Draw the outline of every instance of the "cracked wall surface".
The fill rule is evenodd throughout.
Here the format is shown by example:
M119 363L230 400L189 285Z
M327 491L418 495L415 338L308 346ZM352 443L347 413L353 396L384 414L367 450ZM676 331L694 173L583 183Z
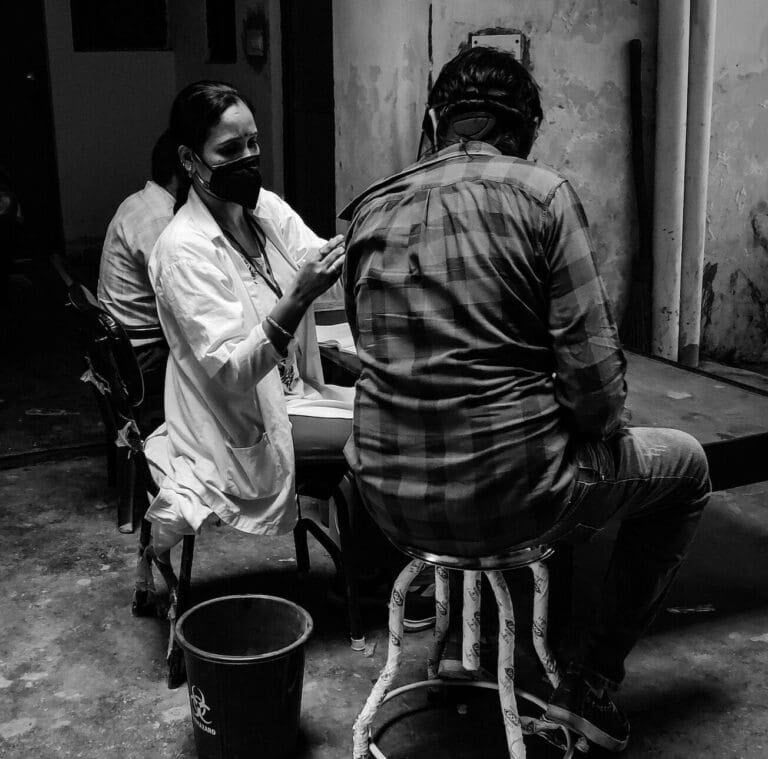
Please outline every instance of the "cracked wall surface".
M657 2L632 0L412 0L334 0L336 102L337 204L340 208L373 181L410 163L416 155L428 79L467 42L469 33L491 28L520 29L529 37L531 68L542 89L545 120L532 157L564 173L574 184L583 201L590 223L597 259L618 314L626 305L630 258L640 245L630 150L628 40L640 37L643 45L643 97L647 187L652 187ZM718 13L703 310L703 352L723 360L768 361L768 161L768 20L764 0L720 0Z
M705 275L703 311L703 351L723 361L750 362L768 362L768 178L768 16L763 0L739 0L732 3L719 2L718 12L710 162L706 264L711 274L709 283Z
M506 0L465 1L461 0L393 0L383 4L373 0L338 0L334 1L336 104L337 206L341 207L377 178L402 168L415 159L430 73L436 77L440 69L467 41L470 33L491 28L520 29L529 37L532 71L541 88L545 120L531 157L562 172L572 181L582 199L589 219L597 257L611 297L620 310L626 298L629 258L638 246L637 221L631 171L627 42L637 36L644 44L644 94L647 114L652 114L656 4L619 0L523 0L511 3ZM649 139L652 126L649 117L645 126Z

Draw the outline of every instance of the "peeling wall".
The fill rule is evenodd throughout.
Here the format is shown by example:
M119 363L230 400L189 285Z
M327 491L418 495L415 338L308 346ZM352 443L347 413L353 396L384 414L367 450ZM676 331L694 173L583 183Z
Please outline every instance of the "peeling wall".
M749 362L767 362L768 356L768 17L764 0L721 0L718 9L708 207L708 232L703 307L703 349L707 354L724 361Z
M563 172L574 184L586 208L600 265L611 297L621 307L625 299L628 259L637 246L637 225L631 173L627 41L638 36L644 44L645 109L651 114L654 70L656 3L633 0L480 0L400 0L381 3L376 0L334 0L337 187L337 203L339 208L375 179L411 163L416 154L430 68L428 54L431 31L434 77L473 32L494 27L522 29L529 38L532 71L541 87L545 120L531 157Z
M417 0L333 0L336 186L337 208L341 209L352 197L378 178L413 161L416 154L428 72L428 3Z

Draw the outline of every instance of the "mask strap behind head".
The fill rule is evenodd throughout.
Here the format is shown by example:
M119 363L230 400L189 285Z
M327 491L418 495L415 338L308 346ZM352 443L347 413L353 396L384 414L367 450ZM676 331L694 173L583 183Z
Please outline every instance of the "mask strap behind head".
M425 137L429 142L433 153L436 149L436 138L438 119L436 108L437 106L431 106L427 105L422 122L421 129L421 138L419 144L418 154L417 158L420 158L426 152L424 149L424 141Z
M204 189L208 192L213 195L210 189L210 182L204 179L198 170L194 167L193 172ZM208 164L196 151L192 150L190 151L193 157L193 158L206 167L209 171L213 172L213 167Z
M486 110L473 110L454 115L448 120L447 135L448 139L455 137L462 141L482 141L497 130L497 117L492 113Z
M472 140L483 141L489 137L498 136L500 129L511 121L527 122L526 116L518 109L493 99L477 98L469 98L446 104L441 104L430 107L426 111L422 125L422 129L435 149L437 145L438 123L445 124L445 137L447 141L468 141Z

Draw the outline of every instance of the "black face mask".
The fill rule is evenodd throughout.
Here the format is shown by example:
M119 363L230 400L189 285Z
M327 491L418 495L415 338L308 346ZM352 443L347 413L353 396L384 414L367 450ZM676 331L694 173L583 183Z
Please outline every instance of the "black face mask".
M206 181L198 175L201 183L206 190L217 198L238 204L250 210L255 209L262 185L262 179L259 168L259 156L252 155L222 164L211 166L198 157L201 162L211 170L210 180Z

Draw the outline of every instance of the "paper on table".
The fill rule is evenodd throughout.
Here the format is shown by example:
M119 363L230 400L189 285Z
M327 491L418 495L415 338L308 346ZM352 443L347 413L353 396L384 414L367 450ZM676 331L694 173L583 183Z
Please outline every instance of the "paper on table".
M353 419L353 411L349 403L337 400L319 399L287 399L287 410L289 416L307 416L317 418L326 418L349 419Z
M356 354L353 337L349 326L345 321L339 324L329 325L320 325L316 326L317 339L319 344L330 347L334 347L343 352Z

